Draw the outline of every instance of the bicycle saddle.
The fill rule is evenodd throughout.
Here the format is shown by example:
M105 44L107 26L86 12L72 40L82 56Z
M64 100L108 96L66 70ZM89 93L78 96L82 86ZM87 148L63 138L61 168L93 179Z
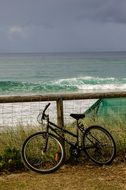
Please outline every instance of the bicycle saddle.
M70 116L77 120L82 119L85 117L85 114L72 114L74 113L70 114Z

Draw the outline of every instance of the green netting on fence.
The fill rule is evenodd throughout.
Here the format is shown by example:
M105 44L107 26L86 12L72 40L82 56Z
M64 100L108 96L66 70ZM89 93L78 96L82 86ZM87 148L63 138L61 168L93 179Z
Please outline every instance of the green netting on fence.
M126 120L126 98L109 98L105 99L100 99L93 104L85 113L88 117L98 118L109 119L114 119L112 118L117 119Z

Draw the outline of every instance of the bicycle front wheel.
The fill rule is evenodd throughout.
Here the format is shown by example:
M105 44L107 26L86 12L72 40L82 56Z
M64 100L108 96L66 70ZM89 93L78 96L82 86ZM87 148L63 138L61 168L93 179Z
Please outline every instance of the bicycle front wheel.
M112 136L107 130L102 127L98 126L92 126L88 128L87 128L84 134L83 139L83 143L84 149L88 157L94 162L100 165L104 165L109 164L114 160L116 153L116 147L115 142Z
M50 173L58 169L63 163L65 157L65 153L64 148L60 141L57 137L52 134L49 134L45 132L39 132L34 134L33 134L26 139L22 147L22 159L24 163L27 168L39 173Z

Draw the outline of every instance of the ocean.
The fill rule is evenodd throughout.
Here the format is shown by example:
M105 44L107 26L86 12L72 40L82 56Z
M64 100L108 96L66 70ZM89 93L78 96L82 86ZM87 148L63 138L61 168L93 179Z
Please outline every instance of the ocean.
M92 53L45 53L5 54L0 54L0 95L27 95L32 94L55 93L79 92L83 92L107 90L113 91L114 90L126 90L126 52L94 52Z
M88 53L34 53L4 54L0 54L0 96L13 95L40 95L46 93L62 93L79 92L83 93L87 92L110 91L122 91L126 90L126 52L92 52ZM0 105L0 127L11 125L15 125L20 123L27 124L36 123L36 118L40 110L44 108L46 102L42 103L38 102L31 102L29 103L1 104ZM78 113L82 113L90 107L96 100L79 100L77 101L69 101L64 102L64 117L69 120L69 115L71 112ZM56 117L56 113L53 111L56 110L54 102L52 102L49 111L50 114L55 121Z

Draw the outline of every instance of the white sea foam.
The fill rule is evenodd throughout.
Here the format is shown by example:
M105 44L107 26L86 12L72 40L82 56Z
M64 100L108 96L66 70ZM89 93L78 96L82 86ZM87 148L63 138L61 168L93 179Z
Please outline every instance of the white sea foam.
M85 91L92 90L126 90L126 78L120 78L120 79L112 77L104 78L88 76L84 76L86 77L78 77L55 80L49 81L42 82L44 81L32 82L23 82L5 81L1 81L0 84L0 93L1 95L12 94L16 95L17 94L35 94L48 93L57 92L55 93L62 92L73 92L81 90L87 90Z
M112 77L107 78L93 77L89 76L85 76L85 77L72 78L66 79L61 79L55 82L54 84L58 84L60 88L60 86L61 86L65 88L65 86L68 87L68 86L72 88L72 87L77 89L80 90L87 90L85 91L90 90L126 90L126 78L119 79Z
M80 85L76 87L80 90L96 90L94 91L99 90L97 91L102 90L112 90L110 91L115 90L126 90L126 84L120 84L122 85L118 84L109 84L97 85L99 84L95 85L91 85L83 84L85 85Z

